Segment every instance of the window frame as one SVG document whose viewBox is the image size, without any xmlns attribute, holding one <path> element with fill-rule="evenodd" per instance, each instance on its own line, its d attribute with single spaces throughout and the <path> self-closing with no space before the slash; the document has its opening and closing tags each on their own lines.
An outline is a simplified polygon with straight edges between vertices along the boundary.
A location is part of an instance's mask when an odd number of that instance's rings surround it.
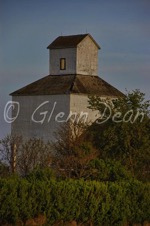
<svg viewBox="0 0 150 226">
<path fill-rule="evenodd" d="M 66 70 L 66 58 L 60 58 L 60 70 Z M 64 66 L 64 67 L 61 66 L 65 65 Z M 62 62 L 63 61 L 65 62 Z"/>
</svg>

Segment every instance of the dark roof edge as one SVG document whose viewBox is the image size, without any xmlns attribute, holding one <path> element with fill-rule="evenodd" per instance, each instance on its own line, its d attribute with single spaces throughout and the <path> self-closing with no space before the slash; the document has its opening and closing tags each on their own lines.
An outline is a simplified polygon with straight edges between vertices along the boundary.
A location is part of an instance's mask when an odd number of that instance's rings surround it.
<svg viewBox="0 0 150 226">
<path fill-rule="evenodd" d="M 98 76 L 88 75 L 73 74 L 71 75 L 67 74 L 62 76 L 58 75 L 52 76 L 53 75 L 48 75 L 21 88 L 9 94 L 11 96 L 33 96 L 44 95 L 71 94 L 75 94 L 77 91 L 77 94 L 83 94 L 87 95 L 89 91 L 89 96 L 90 94 L 89 89 L 91 89 L 89 85 L 88 86 L 87 90 L 83 91 L 82 86 L 83 82 L 87 81 L 90 79 L 95 79 L 90 81 L 96 81 L 96 84 L 99 84 L 97 88 L 96 89 L 102 88 L 103 90 L 103 86 L 106 87 L 106 91 L 105 90 L 103 91 L 102 89 L 101 95 L 104 96 L 105 96 L 105 92 L 106 94 L 106 96 L 118 97 L 118 96 L 122 97 L 125 96 L 124 94 L 112 85 L 111 85 L 107 82 Z M 41 83 L 43 87 L 46 83 L 46 86 L 49 90 L 49 86 L 47 86 L 47 82 L 54 82 L 59 81 L 59 77 L 64 79 L 61 81 L 65 82 L 64 81 L 66 82 L 63 77 L 67 77 L 67 86 L 65 86 L 65 90 L 62 86 L 60 90 L 58 86 L 55 93 L 53 89 L 50 93 L 42 90 L 41 91 L 41 93 L 37 91 L 37 87 L 41 88 Z M 93 93 L 92 95 L 97 95 L 97 93 L 99 97 L 99 92 L 92 91 Z M 109 92 L 109 87 L 111 92 L 107 94 L 107 89 Z M 76 80 L 77 84 L 76 82 L 77 87 L 75 86 L 74 88 L 75 81 Z M 83 80 L 87 78 L 90 78 L 87 80 Z M 29 88 L 29 90 L 24 90 L 27 88 Z M 69 75 L 71 78 L 68 80 Z M 54 77 L 56 77 L 56 81 L 55 79 L 53 80 Z M 33 88 L 32 92 L 29 91 Z M 36 86 L 31 86 L 34 85 Z M 81 83 L 81 87 L 80 85 Z"/>
<path fill-rule="evenodd" d="M 101 48 L 91 35 L 88 33 L 87 34 L 83 34 L 73 35 L 62 36 L 58 36 L 58 38 L 61 37 L 78 36 L 81 36 L 79 35 L 83 36 L 83 38 L 76 46 L 72 45 L 71 47 L 71 45 L 66 47 L 62 46 L 61 48 L 61 46 L 57 47 L 52 47 L 53 43 L 57 38 L 50 44 L 47 46 L 47 49 L 57 49 L 72 48 L 76 48 L 80 42 L 82 42 L 88 35 L 95 44 L 98 48 L 98 49 L 102 49 Z"/>
<path fill-rule="evenodd" d="M 82 40 L 83 39 L 89 34 L 80 34 L 76 35 L 63 35 L 59 36 L 54 40 L 47 46 L 47 49 L 61 49 L 65 47 L 63 46 L 55 47 L 57 46 L 53 47 L 54 42 L 58 39 L 60 38 L 64 38 L 73 37 L 82 36 Z M 77 45 L 69 45 L 71 46 L 67 46 L 66 48 L 76 48 Z"/>
<path fill-rule="evenodd" d="M 45 78 L 46 77 L 47 77 L 51 75 L 47 75 L 41 78 L 36 80 L 37 81 L 31 82 L 31 83 L 26 85 L 21 88 L 20 88 L 9 94 L 11 96 L 15 96 L 15 93 L 19 90 L 33 84 L 34 83 L 39 81 Z"/>
</svg>

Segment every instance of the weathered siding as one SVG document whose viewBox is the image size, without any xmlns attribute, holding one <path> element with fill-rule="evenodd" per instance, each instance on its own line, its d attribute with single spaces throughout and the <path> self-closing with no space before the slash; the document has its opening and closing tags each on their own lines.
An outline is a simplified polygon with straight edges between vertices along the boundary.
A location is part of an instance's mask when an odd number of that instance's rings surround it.
<svg viewBox="0 0 150 226">
<path fill-rule="evenodd" d="M 47 140 L 53 141 L 55 140 L 54 133 L 57 129 L 61 123 L 62 122 L 56 122 L 56 118 L 56 117 L 60 112 L 64 112 L 65 116 L 61 118 L 59 116 L 57 119 L 59 121 L 63 120 L 68 117 L 69 113 L 70 103 L 70 99 L 69 95 L 52 95 L 50 96 L 17 96 L 13 97 L 13 101 L 15 101 L 19 102 L 20 106 L 20 110 L 19 114 L 17 118 L 12 124 L 12 135 L 20 135 L 25 139 L 33 138 L 33 137 L 37 138 L 41 138 L 45 141 L 49 141 Z M 38 109 L 34 115 L 33 119 L 32 118 L 33 112 L 44 102 L 46 103 Z M 55 108 L 52 114 L 50 121 L 48 121 L 49 118 L 54 106 L 54 103 L 56 103 Z M 13 116 L 15 116 L 17 112 L 13 111 Z M 42 122 L 35 122 L 32 120 L 40 121 Z"/>
<path fill-rule="evenodd" d="M 88 100 L 88 96 L 86 95 L 75 94 L 71 94 L 70 97 L 70 111 L 75 112 L 80 116 L 81 116 L 83 112 L 84 118 L 83 116 L 84 120 L 86 118 L 85 115 L 87 112 L 88 117 L 86 122 L 89 123 L 94 122 L 99 116 L 99 112 L 97 111 L 93 111 L 87 107 L 89 106 Z"/>
<path fill-rule="evenodd" d="M 90 75 L 98 75 L 98 48 L 95 44 L 88 35 L 87 37 L 78 44 L 77 51 L 77 74 Z"/>
<path fill-rule="evenodd" d="M 67 48 L 65 49 L 51 49 L 50 52 L 50 74 L 52 75 L 71 74 L 75 74 L 76 72 L 76 48 Z M 66 58 L 66 70 L 60 70 L 60 58 Z"/>
<path fill-rule="evenodd" d="M 98 111 L 92 111 L 91 109 L 87 108 L 88 104 L 88 99 L 87 95 L 83 95 L 71 94 L 72 95 L 68 95 L 34 96 L 14 96 L 12 100 L 19 103 L 20 107 L 20 111 L 18 116 L 16 120 L 11 124 L 12 128 L 11 129 L 12 135 L 21 135 L 24 139 L 37 138 L 41 138 L 45 141 L 55 141 L 55 137 L 54 134 L 62 123 L 66 121 L 70 113 L 76 113 L 83 116 L 83 119 L 86 119 L 86 112 L 88 117 L 86 121 L 87 123 L 95 121 L 98 116 Z M 12 117 L 16 116 L 16 109 L 11 113 L 13 113 Z"/>
<path fill-rule="evenodd" d="M 50 53 L 49 68 L 50 66 L 49 72 L 51 75 L 72 74 L 94 75 L 98 75 L 98 48 L 97 46 L 92 39 L 88 36 L 87 36 L 78 44 L 76 48 L 53 49 L 50 49 Z M 66 70 L 60 70 L 60 58 L 66 58 Z"/>
</svg>

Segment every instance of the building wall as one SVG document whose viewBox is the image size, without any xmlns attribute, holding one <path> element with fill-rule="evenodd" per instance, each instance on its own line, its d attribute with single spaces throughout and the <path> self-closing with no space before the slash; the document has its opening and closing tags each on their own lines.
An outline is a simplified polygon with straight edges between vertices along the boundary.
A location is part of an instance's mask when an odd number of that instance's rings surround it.
<svg viewBox="0 0 150 226">
<path fill-rule="evenodd" d="M 86 38 L 81 41 L 78 45 L 77 50 L 77 66 L 76 64 L 77 70 L 77 74 L 92 75 L 98 75 L 98 48 L 89 36 L 86 37 Z"/>
<path fill-rule="evenodd" d="M 20 107 L 20 111 L 18 116 L 16 120 L 12 123 L 12 135 L 20 135 L 24 138 L 22 139 L 27 139 L 35 137 L 36 138 L 41 138 L 45 141 L 49 141 L 47 140 L 54 141 L 55 139 L 54 132 L 56 132 L 58 127 L 62 124 L 62 121 L 66 119 L 69 116 L 70 99 L 69 95 L 51 95 L 49 96 L 15 96 L 13 97 L 13 101 L 15 101 L 19 102 Z M 17 107 L 13 112 L 13 116 L 16 116 Z"/>
<path fill-rule="evenodd" d="M 46 141 L 52 141 L 54 142 L 56 138 L 54 134 L 58 130 L 60 125 L 61 125 L 69 119 L 71 115 L 75 113 L 79 116 L 88 124 L 94 121 L 98 118 L 98 111 L 92 111 L 91 109 L 87 108 L 88 104 L 88 97 L 85 95 L 70 94 L 72 95 L 54 95 L 46 96 L 48 95 L 42 96 L 13 96 L 13 101 L 18 102 L 20 106 L 20 110 L 18 116 L 15 121 L 11 125 L 11 132 L 13 136 L 15 135 L 22 136 L 24 140 L 32 138 L 40 138 Z M 12 116 L 15 117 L 18 109 L 12 110 Z M 75 115 L 71 117 L 76 117 Z"/>
<path fill-rule="evenodd" d="M 75 74 L 76 72 L 76 48 L 69 48 L 65 49 L 51 49 L 50 52 L 50 69 L 49 73 L 52 75 L 71 74 Z M 66 70 L 60 70 L 60 58 L 66 58 Z"/>
<path fill-rule="evenodd" d="M 70 97 L 70 111 L 75 112 L 77 113 L 80 118 L 82 118 L 83 115 L 83 122 L 87 122 L 85 123 L 90 124 L 96 120 L 99 116 L 99 112 L 97 111 L 93 111 L 87 107 L 89 106 L 88 100 L 88 96 L 87 95 L 79 94 L 71 94 Z M 87 118 L 86 116 L 87 114 Z"/>
<path fill-rule="evenodd" d="M 98 48 L 91 38 L 87 36 L 78 44 L 77 48 L 51 49 L 49 55 L 50 53 L 49 68 L 49 73 L 52 75 L 71 74 L 95 75 L 98 75 Z M 66 58 L 66 70 L 60 70 L 60 58 Z"/>
</svg>

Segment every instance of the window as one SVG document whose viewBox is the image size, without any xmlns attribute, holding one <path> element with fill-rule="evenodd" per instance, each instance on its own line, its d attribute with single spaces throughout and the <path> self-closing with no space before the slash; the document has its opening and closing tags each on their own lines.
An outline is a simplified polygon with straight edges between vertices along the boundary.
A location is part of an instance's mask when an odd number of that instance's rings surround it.
<svg viewBox="0 0 150 226">
<path fill-rule="evenodd" d="M 66 70 L 66 58 L 60 58 L 60 70 Z"/>
</svg>

